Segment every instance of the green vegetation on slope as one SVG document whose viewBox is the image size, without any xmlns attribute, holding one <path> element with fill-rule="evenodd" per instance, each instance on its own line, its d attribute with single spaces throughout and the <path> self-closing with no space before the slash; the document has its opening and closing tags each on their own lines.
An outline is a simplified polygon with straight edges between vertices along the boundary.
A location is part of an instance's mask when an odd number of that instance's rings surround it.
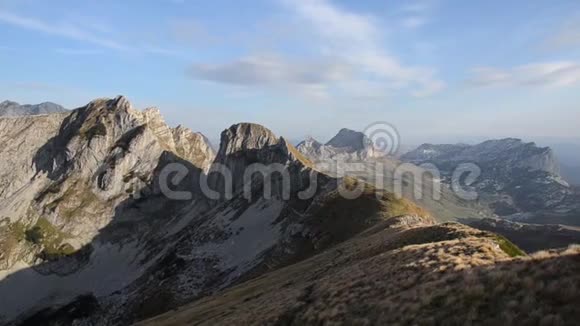
<svg viewBox="0 0 580 326">
<path fill-rule="evenodd" d="M 511 257 L 524 256 L 527 254 L 510 241 L 504 237 L 500 235 L 494 234 L 494 236 L 495 240 L 503 251 Z"/>
<path fill-rule="evenodd" d="M 75 251 L 74 247 L 67 243 L 63 243 L 66 237 L 64 233 L 60 231 L 45 218 L 40 218 L 34 226 L 24 232 L 26 241 L 33 244 L 38 245 L 43 247 L 43 250 L 41 254 L 45 259 L 54 259 L 73 254 Z"/>
</svg>

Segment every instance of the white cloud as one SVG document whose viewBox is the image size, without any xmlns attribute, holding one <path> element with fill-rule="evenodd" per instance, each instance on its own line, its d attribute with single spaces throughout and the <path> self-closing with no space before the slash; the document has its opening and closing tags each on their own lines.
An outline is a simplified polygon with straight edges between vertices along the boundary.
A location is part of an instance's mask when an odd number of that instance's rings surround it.
<svg viewBox="0 0 580 326">
<path fill-rule="evenodd" d="M 255 55 L 246 57 L 230 62 L 214 64 L 195 64 L 190 67 L 188 74 L 195 79 L 232 85 L 236 87 L 247 88 L 253 86 L 260 86 L 278 89 L 312 99 L 327 99 L 329 85 L 350 79 L 353 70 L 348 64 L 336 61 L 331 58 L 315 60 L 292 60 L 286 57 L 271 55 Z"/>
<path fill-rule="evenodd" d="M 414 29 L 422 26 L 426 24 L 427 20 L 424 18 L 420 16 L 411 16 L 404 19 L 403 19 L 401 23 L 403 27 L 411 29 Z"/>
<path fill-rule="evenodd" d="M 313 32 L 318 35 L 323 46 L 330 49 L 345 61 L 358 68 L 372 80 L 381 79 L 385 84 L 387 89 L 397 86 L 402 89 L 406 89 L 412 94 L 418 96 L 424 96 L 440 90 L 444 87 L 444 83 L 435 78 L 434 70 L 420 67 L 407 66 L 399 62 L 397 58 L 387 52 L 382 43 L 382 36 L 377 23 L 373 17 L 366 15 L 351 13 L 335 6 L 328 1 L 320 0 L 288 1 L 284 2 L 306 23 L 313 27 Z"/>
<path fill-rule="evenodd" d="M 189 72 L 195 78 L 217 82 L 244 85 L 266 84 L 273 85 L 287 84 L 308 85 L 315 85 L 330 82 L 344 80 L 350 75 L 350 70 L 348 66 L 343 64 L 326 61 L 311 62 L 301 61 L 291 61 L 282 57 L 269 55 L 271 56 L 252 56 L 240 59 L 236 61 L 223 64 L 201 64 L 193 65 Z"/>
<path fill-rule="evenodd" d="M 286 9 L 290 11 L 292 22 L 305 29 L 295 29 L 296 33 L 303 31 L 305 50 L 311 55 L 311 59 L 307 60 L 278 56 L 268 56 L 254 55 L 220 64 L 194 64 L 188 73 L 194 78 L 230 84 L 259 85 L 265 86 L 276 85 L 300 85 L 303 91 L 306 85 L 309 90 L 324 98 L 325 92 L 336 90 L 349 97 L 384 97 L 395 91 L 400 91 L 416 96 L 425 96 L 438 92 L 445 86 L 443 82 L 436 78 L 434 69 L 404 65 L 385 49 L 381 29 L 378 21 L 372 16 L 350 12 L 340 8 L 325 0 L 280 0 Z M 370 85 L 369 89 L 361 92 L 362 85 Z"/>
<path fill-rule="evenodd" d="M 568 86 L 580 83 L 580 64 L 573 62 L 548 62 L 544 63 L 537 63 L 518 66 L 508 69 L 503 69 L 488 67 L 482 67 L 473 69 L 471 78 L 469 80 L 470 84 L 477 86 L 542 86 L 559 87 Z"/>
</svg>

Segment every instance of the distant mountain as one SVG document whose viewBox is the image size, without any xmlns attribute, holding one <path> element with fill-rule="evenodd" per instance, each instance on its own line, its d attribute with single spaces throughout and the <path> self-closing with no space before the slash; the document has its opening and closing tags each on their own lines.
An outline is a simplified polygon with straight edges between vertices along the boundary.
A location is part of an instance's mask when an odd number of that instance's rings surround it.
<svg viewBox="0 0 580 326">
<path fill-rule="evenodd" d="M 476 145 L 457 144 L 453 145 L 447 144 L 440 145 L 424 144 L 414 150 L 409 152 L 402 156 L 402 160 L 419 163 L 431 161 L 432 162 L 442 163 L 470 162 L 487 165 L 491 167 L 499 173 L 510 173 L 516 169 L 526 169 L 542 171 L 559 176 L 559 164 L 552 150 L 548 147 L 539 147 L 532 143 L 526 143 L 519 139 L 513 138 L 507 138 L 498 140 L 489 140 Z"/>
<path fill-rule="evenodd" d="M 512 218 L 516 220 L 528 220 L 543 223 L 565 223 L 580 224 L 580 203 L 577 199 L 577 194 L 561 176 L 559 164 L 552 150 L 547 147 L 539 147 L 532 143 L 527 143 L 515 138 L 491 140 L 475 145 L 458 144 L 454 145 L 442 145 L 424 144 L 402 156 L 401 160 L 417 164 L 432 163 L 438 168 L 444 182 L 450 183 L 454 171 L 461 163 L 473 163 L 480 168 L 481 174 L 473 185 L 480 195 L 480 202 L 486 203 L 497 215 Z"/>
<path fill-rule="evenodd" d="M 479 229 L 496 233 L 505 237 L 522 249 L 529 253 L 544 250 L 559 248 L 565 248 L 573 244 L 580 244 L 580 228 L 574 228 L 553 224 L 531 224 L 514 222 L 503 219 L 483 218 L 485 219 L 460 219 L 460 222 Z"/>
<path fill-rule="evenodd" d="M 68 110 L 61 106 L 57 104 L 50 102 L 44 102 L 39 104 L 31 105 L 29 104 L 21 105 L 18 103 L 11 101 L 5 101 L 0 103 L 0 116 L 18 116 L 33 115 L 37 115 L 68 112 Z"/>
<path fill-rule="evenodd" d="M 354 160 L 358 161 L 379 156 L 375 150 L 372 142 L 364 133 L 344 128 L 343 128 L 330 140 L 325 145 L 311 137 L 309 137 L 298 144 L 296 148 L 303 154 L 310 159 L 316 161 L 321 161 L 329 159 Z"/>
</svg>

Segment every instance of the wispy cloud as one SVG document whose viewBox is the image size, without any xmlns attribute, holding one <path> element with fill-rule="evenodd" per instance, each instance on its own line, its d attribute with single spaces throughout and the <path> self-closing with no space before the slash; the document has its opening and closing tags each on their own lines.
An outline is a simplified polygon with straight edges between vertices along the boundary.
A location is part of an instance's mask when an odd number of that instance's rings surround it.
<svg viewBox="0 0 580 326">
<path fill-rule="evenodd" d="M 425 1 L 419 2 L 420 1 L 414 2 L 409 1 L 399 8 L 401 12 L 412 13 L 421 13 L 426 11 L 430 9 L 431 8 L 431 4 L 429 2 Z"/>
<path fill-rule="evenodd" d="M 100 37 L 69 23 L 49 23 L 36 19 L 22 16 L 8 12 L 0 11 L 0 22 L 28 30 L 35 31 L 51 35 L 58 36 L 78 41 L 94 44 L 106 48 L 118 50 L 128 50 L 128 47 L 111 39 Z"/>
<path fill-rule="evenodd" d="M 444 88 L 444 83 L 435 77 L 434 69 L 404 65 L 385 49 L 382 42 L 384 38 L 376 18 L 372 16 L 348 11 L 338 7 L 326 0 L 309 0 L 299 1 L 281 0 L 287 17 L 291 17 L 293 23 L 304 28 L 305 50 L 309 55 L 308 59 L 277 55 L 251 55 L 220 64 L 194 64 L 188 74 L 196 79 L 207 80 L 220 83 L 267 87 L 274 85 L 299 86 L 301 91 L 306 86 L 319 95 L 334 90 L 340 90 L 343 95 L 354 97 L 374 97 L 370 90 L 377 96 L 386 96 L 395 91 L 401 91 L 416 96 L 427 96 Z M 373 85 L 361 95 L 362 85 Z"/>
<path fill-rule="evenodd" d="M 545 63 L 537 63 L 518 66 L 507 69 L 502 69 L 490 67 L 481 67 L 473 69 L 471 78 L 467 81 L 472 85 L 482 87 L 487 86 L 537 86 L 560 87 L 568 86 L 580 83 L 580 64 L 573 62 L 547 62 Z"/>
<path fill-rule="evenodd" d="M 330 49 L 334 53 L 338 53 L 349 63 L 360 68 L 363 73 L 369 76 L 369 79 L 382 79 L 387 85 L 408 89 L 413 95 L 420 96 L 428 95 L 440 90 L 444 87 L 444 83 L 436 78 L 434 70 L 426 68 L 407 66 L 403 64 L 394 56 L 388 53 L 381 42 L 382 36 L 374 17 L 360 14 L 352 13 L 340 8 L 325 0 L 316 0 L 312 1 L 284 1 L 287 5 L 295 11 L 305 22 L 313 27 L 314 32 L 319 35 L 324 46 Z"/>
<path fill-rule="evenodd" d="M 103 49 L 107 49 L 125 52 L 143 53 L 163 55 L 176 55 L 177 51 L 156 46 L 149 45 L 143 46 L 137 46 L 124 42 L 115 39 L 111 36 L 112 30 L 110 26 L 103 26 L 99 24 L 86 22 L 82 23 L 71 20 L 65 20 L 56 23 L 44 21 L 36 18 L 27 17 L 9 12 L 4 11 L 0 11 L 0 24 L 5 24 L 32 31 L 93 45 Z M 96 54 L 101 50 L 93 49 L 55 48 L 56 53 L 71 55 L 81 55 Z"/>
<path fill-rule="evenodd" d="M 287 84 L 306 85 L 311 85 L 344 80 L 350 76 L 351 71 L 348 65 L 335 62 L 321 60 L 317 62 L 305 61 L 292 61 L 286 58 L 270 55 L 268 56 L 252 56 L 240 59 L 233 62 L 222 64 L 199 64 L 191 66 L 190 73 L 193 77 L 217 82 L 244 85 L 283 85 Z"/>
<path fill-rule="evenodd" d="M 317 99 L 326 98 L 329 85 L 334 83 L 348 80 L 353 72 L 350 66 L 343 62 L 336 61 L 331 58 L 316 60 L 298 60 L 276 55 L 254 55 L 230 62 L 215 64 L 193 64 L 188 73 L 192 78 L 231 85 L 246 88 L 254 86 L 266 87 L 300 94 L 311 99 Z"/>
<path fill-rule="evenodd" d="M 55 54 L 56 53 L 66 55 L 76 55 L 80 56 L 91 55 L 98 55 L 103 53 L 103 50 L 99 49 L 93 49 L 73 48 L 58 48 L 54 49 Z"/>
<path fill-rule="evenodd" d="M 411 29 L 414 29 L 420 27 L 424 25 L 429 21 L 423 17 L 419 16 L 409 16 L 411 17 L 404 18 L 401 23 L 403 27 Z"/>
<path fill-rule="evenodd" d="M 433 7 L 431 2 L 424 1 L 420 2 L 410 2 L 405 4 L 399 8 L 398 12 L 398 16 L 403 16 L 400 20 L 400 25 L 407 29 L 416 29 L 425 25 L 430 22 L 430 17 Z"/>
<path fill-rule="evenodd" d="M 550 51 L 567 49 L 579 47 L 580 49 L 580 15 L 577 14 L 572 17 L 574 18 L 564 22 L 564 24 L 547 38 L 541 45 L 543 49 L 550 50 Z"/>
</svg>

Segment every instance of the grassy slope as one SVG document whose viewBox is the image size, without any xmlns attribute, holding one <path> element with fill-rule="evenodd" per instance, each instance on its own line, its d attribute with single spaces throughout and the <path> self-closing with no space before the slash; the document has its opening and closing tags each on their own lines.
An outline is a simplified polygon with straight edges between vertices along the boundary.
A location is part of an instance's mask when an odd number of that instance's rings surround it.
<svg viewBox="0 0 580 326">
<path fill-rule="evenodd" d="M 393 227 L 395 218 L 378 224 L 348 241 L 309 259 L 262 276 L 220 293 L 140 324 L 150 326 L 205 324 L 265 324 L 296 325 L 333 323 L 348 324 L 429 324 L 445 320 L 452 324 L 478 323 L 505 324 L 529 323 L 534 324 L 578 320 L 580 313 L 576 308 L 580 300 L 580 249 L 571 249 L 564 254 L 541 253 L 531 257 L 512 258 L 513 252 L 502 250 L 502 244 L 495 235 L 453 223 L 435 225 L 419 224 L 414 227 Z"/>
</svg>

